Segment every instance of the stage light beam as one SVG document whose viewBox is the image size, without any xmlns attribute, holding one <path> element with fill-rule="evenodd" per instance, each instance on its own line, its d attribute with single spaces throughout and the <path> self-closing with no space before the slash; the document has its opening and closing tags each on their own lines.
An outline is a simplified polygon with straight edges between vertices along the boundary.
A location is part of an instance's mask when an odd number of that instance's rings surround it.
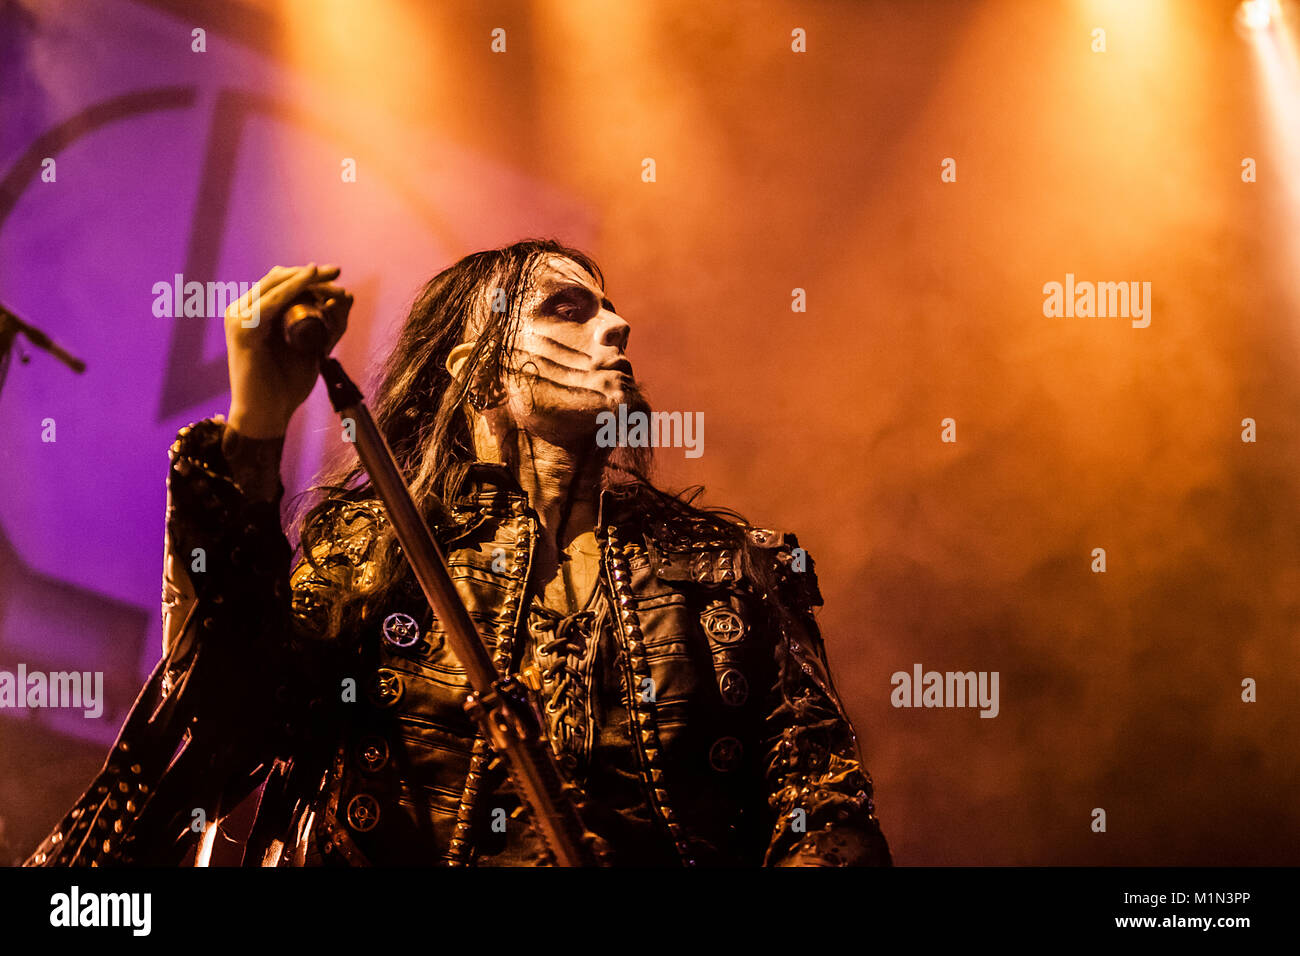
<svg viewBox="0 0 1300 956">
<path fill-rule="evenodd" d="M 1237 16 L 1240 24 L 1248 30 L 1266 30 L 1280 17 L 1281 11 L 1277 0 L 1243 0 L 1239 7 Z"/>
</svg>

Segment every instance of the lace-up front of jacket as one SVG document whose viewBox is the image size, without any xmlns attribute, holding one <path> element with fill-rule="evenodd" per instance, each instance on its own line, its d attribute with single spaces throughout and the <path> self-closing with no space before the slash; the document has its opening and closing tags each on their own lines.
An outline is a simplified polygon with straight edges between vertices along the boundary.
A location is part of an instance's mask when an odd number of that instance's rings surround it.
<svg viewBox="0 0 1300 956">
<path fill-rule="evenodd" d="M 536 675 L 535 682 L 552 749 L 563 768 L 572 774 L 585 771 L 595 733 L 590 705 L 593 665 L 597 657 L 600 629 L 606 622 L 605 605 L 598 591 L 595 607 L 564 615 L 534 600 L 529 619 L 530 647 Z"/>
</svg>

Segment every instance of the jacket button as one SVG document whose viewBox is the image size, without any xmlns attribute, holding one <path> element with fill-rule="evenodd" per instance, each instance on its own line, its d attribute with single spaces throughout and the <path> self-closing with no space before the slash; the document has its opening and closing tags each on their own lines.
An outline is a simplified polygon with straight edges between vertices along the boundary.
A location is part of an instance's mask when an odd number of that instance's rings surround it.
<svg viewBox="0 0 1300 956">
<path fill-rule="evenodd" d="M 368 773 L 373 773 L 381 769 L 387 762 L 389 758 L 389 750 L 387 742 L 383 738 L 371 736 L 364 739 L 361 743 L 358 750 L 358 757 L 362 770 Z"/>
<path fill-rule="evenodd" d="M 375 672 L 367 689 L 368 696 L 376 706 L 385 708 L 394 706 L 403 695 L 403 686 L 400 676 L 394 670 L 387 668 L 380 668 Z"/>
<path fill-rule="evenodd" d="M 736 737 L 728 736 L 717 739 L 710 749 L 709 758 L 711 766 L 718 772 L 731 772 L 740 766 L 743 749 L 741 742 Z"/>
<path fill-rule="evenodd" d="M 359 832 L 366 832 L 373 829 L 378 824 L 380 813 L 378 801 L 371 794 L 361 793 L 354 796 L 347 806 L 346 819 L 349 826 Z"/>
<path fill-rule="evenodd" d="M 395 612 L 386 617 L 382 626 L 382 631 L 385 639 L 391 644 L 400 648 L 409 648 L 418 641 L 420 632 L 419 625 L 413 617 L 402 612 Z"/>
<path fill-rule="evenodd" d="M 707 608 L 701 618 L 701 623 L 708 636 L 717 643 L 730 644 L 739 641 L 746 633 L 746 625 L 741 615 L 720 601 Z"/>
<path fill-rule="evenodd" d="M 733 668 L 729 668 L 720 675 L 718 682 L 720 693 L 725 704 L 734 707 L 742 706 L 747 700 L 749 693 L 748 682 L 743 673 Z"/>
</svg>

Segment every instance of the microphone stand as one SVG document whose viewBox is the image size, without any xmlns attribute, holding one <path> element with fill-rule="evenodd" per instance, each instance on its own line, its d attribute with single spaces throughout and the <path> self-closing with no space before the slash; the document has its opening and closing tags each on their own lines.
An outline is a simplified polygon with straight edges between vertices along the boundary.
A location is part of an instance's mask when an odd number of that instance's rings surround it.
<svg viewBox="0 0 1300 956">
<path fill-rule="evenodd" d="M 605 841 L 585 828 L 580 817 L 576 786 L 563 782 L 546 740 L 542 723 L 517 676 L 500 677 L 447 571 L 445 559 L 410 494 L 385 439 L 372 418 L 361 393 L 336 360 L 325 355 L 319 365 L 333 407 L 342 421 L 354 423 L 356 452 L 388 514 L 400 544 L 424 594 L 445 629 L 450 648 L 467 671 L 472 691 L 464 709 L 474 718 L 505 763 L 509 777 L 555 861 L 560 866 L 602 865 L 608 861 Z"/>
<path fill-rule="evenodd" d="M 0 303 L 0 387 L 3 383 L 10 358 L 10 351 L 17 337 L 21 333 L 35 346 L 51 354 L 79 374 L 84 372 L 86 365 L 84 361 L 72 355 L 52 341 L 44 332 L 25 322 Z M 24 354 L 23 362 L 28 361 Z"/>
</svg>

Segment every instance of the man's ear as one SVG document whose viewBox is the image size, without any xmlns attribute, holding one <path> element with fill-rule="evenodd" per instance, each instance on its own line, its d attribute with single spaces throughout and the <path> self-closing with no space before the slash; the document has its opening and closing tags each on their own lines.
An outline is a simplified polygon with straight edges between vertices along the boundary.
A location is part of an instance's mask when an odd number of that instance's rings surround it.
<svg viewBox="0 0 1300 956">
<path fill-rule="evenodd" d="M 477 339 L 456 345 L 449 353 L 445 365 L 446 369 L 457 383 L 465 384 L 467 389 L 466 398 L 469 407 L 480 413 L 501 403 L 504 395 L 498 385 L 485 387 L 482 383 L 465 383 L 464 378 L 469 360 L 477 344 Z"/>
<path fill-rule="evenodd" d="M 445 368 L 457 382 L 461 381 L 467 363 L 478 341 L 472 340 L 457 345 L 450 352 L 445 363 Z"/>
</svg>

